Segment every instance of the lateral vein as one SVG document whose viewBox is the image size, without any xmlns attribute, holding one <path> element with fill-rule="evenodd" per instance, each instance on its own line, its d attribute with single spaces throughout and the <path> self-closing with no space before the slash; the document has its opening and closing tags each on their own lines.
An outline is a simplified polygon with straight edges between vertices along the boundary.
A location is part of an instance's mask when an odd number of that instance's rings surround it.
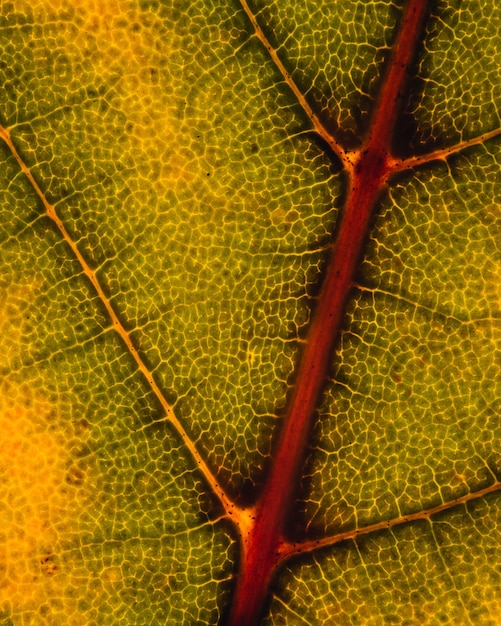
<svg viewBox="0 0 501 626">
<path fill-rule="evenodd" d="M 220 485 L 172 409 L 150 371 L 138 352 L 129 334 L 123 325 L 105 293 L 96 275 L 80 251 L 61 220 L 57 214 L 55 206 L 50 203 L 41 189 L 30 169 L 26 164 L 12 141 L 9 130 L 0 125 L 0 136 L 6 144 L 26 177 L 44 206 L 47 216 L 53 221 L 64 239 L 71 249 L 82 269 L 94 288 L 104 306 L 111 320 L 113 327 L 123 341 L 162 407 L 165 414 L 164 418 L 155 422 L 164 421 L 170 422 L 181 437 L 184 443 L 210 487 L 221 503 L 227 515 L 235 515 L 235 506 Z"/>
</svg>

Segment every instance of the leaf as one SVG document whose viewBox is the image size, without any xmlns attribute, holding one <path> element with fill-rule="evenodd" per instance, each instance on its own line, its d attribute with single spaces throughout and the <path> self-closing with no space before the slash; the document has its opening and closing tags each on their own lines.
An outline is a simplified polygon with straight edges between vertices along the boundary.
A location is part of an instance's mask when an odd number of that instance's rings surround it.
<svg viewBox="0 0 501 626">
<path fill-rule="evenodd" d="M 0 619 L 2 624 L 235 624 L 242 606 L 248 624 L 496 624 L 500 611 L 499 539 L 500 221 L 499 9 L 492 3 L 447 3 L 293 2 L 164 2 L 20 0 L 1 4 L 1 203 L 0 348 L 2 356 L 0 407 L 1 551 Z M 332 278 L 335 305 L 328 311 L 327 285 L 338 269 L 346 273 L 344 286 Z M 303 421 L 296 419 L 311 382 L 314 388 Z M 369 224 L 346 226 L 361 210 Z"/>
</svg>

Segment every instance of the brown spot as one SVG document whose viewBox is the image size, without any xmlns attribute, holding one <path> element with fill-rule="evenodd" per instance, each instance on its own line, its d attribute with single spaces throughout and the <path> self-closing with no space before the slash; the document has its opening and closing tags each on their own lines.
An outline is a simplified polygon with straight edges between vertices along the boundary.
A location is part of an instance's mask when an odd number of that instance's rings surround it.
<svg viewBox="0 0 501 626">
<path fill-rule="evenodd" d="M 43 576 L 51 577 L 55 574 L 58 569 L 58 567 L 54 560 L 54 554 L 46 554 L 40 561 L 41 568 Z"/>
</svg>

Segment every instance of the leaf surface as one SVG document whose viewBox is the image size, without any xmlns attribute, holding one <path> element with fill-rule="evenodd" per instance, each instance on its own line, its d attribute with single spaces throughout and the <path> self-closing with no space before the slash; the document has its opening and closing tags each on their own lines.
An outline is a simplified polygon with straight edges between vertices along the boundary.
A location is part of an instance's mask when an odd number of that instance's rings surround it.
<svg viewBox="0 0 501 626">
<path fill-rule="evenodd" d="M 266 494 L 290 400 L 301 377 L 299 363 L 309 343 L 316 309 L 350 195 L 357 159 L 366 147 L 407 5 L 370 2 L 192 2 L 187 7 L 168 2 L 18 0 L 0 4 L 1 252 L 0 298 L 2 539 L 1 624 L 214 624 L 227 619 L 245 565 L 246 539 Z M 280 535 L 280 560 L 266 584 L 261 624 L 496 624 L 500 613 L 499 532 L 500 229 L 499 58 L 500 8 L 474 1 L 466 9 L 458 3 L 431 3 L 415 46 L 402 100 L 394 117 L 388 179 L 370 197 L 375 209 L 314 413 Z"/>
</svg>

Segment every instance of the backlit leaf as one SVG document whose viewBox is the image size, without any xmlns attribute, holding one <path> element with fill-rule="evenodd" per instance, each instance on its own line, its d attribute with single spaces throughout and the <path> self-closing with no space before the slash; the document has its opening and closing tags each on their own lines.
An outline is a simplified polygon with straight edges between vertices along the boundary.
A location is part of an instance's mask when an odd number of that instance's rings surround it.
<svg viewBox="0 0 501 626">
<path fill-rule="evenodd" d="M 17 0 L 0 3 L 0 356 L 0 625 L 233 624 L 239 602 L 248 602 L 249 624 L 497 624 L 501 613 L 499 560 L 500 316 L 500 10 L 494 2 L 390 2 L 196 0 L 187 4 L 170 0 Z M 360 181 L 371 215 L 355 274 L 335 292 L 343 303 L 339 328 L 325 333 L 329 365 L 310 377 L 322 384 L 295 462 L 300 471 L 280 485 L 280 436 L 294 419 L 292 400 L 309 375 L 300 366 L 318 323 L 329 264 L 338 248 L 348 258 L 352 241 L 343 242 L 340 218 L 349 213 Z M 398 108 L 383 99 L 399 36 L 421 6 L 425 9 L 397 95 Z M 275 476 L 284 494 L 283 510 L 271 514 L 274 562 L 259 575 L 249 556 L 268 536 L 264 516 Z M 386 109 L 392 135 L 378 147 L 373 138 Z M 253 576 L 264 585 L 253 607 L 246 581 Z"/>
</svg>

